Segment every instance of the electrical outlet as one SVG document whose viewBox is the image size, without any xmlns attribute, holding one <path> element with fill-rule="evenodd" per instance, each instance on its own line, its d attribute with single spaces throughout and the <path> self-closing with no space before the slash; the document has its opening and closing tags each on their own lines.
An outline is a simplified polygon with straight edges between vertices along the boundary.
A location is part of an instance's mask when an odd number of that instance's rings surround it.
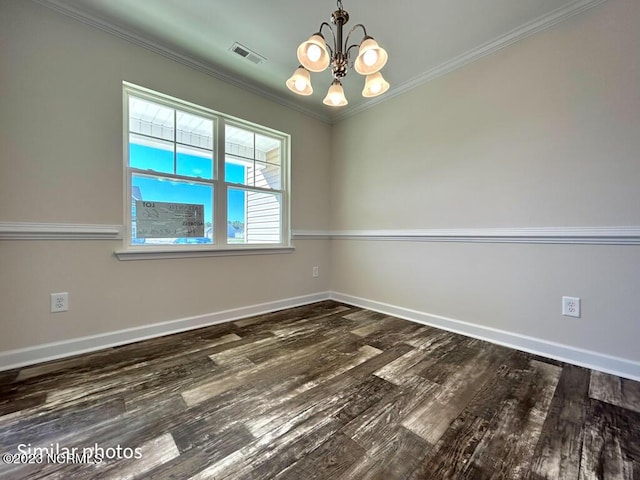
<svg viewBox="0 0 640 480">
<path fill-rule="evenodd" d="M 318 266 L 314 266 L 312 269 L 312 275 L 314 278 L 319 277 L 319 268 Z"/>
<path fill-rule="evenodd" d="M 61 293 L 53 293 L 49 296 L 51 297 L 50 310 L 53 314 L 54 313 L 64 312 L 69 310 L 69 305 L 68 292 Z"/>
<path fill-rule="evenodd" d="M 562 315 L 574 317 L 580 318 L 580 298 L 574 297 L 568 297 L 562 296 Z"/>
</svg>

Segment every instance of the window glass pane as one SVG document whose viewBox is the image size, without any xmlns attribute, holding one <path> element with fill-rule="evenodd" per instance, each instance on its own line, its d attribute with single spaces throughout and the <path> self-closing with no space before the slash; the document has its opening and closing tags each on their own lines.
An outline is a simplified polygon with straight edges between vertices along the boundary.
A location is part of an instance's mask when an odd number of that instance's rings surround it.
<svg viewBox="0 0 640 480">
<path fill-rule="evenodd" d="M 156 172 L 169 173 L 174 173 L 174 160 L 173 143 L 166 141 L 134 134 L 129 134 L 129 165 L 133 168 L 144 170 L 152 170 Z"/>
<path fill-rule="evenodd" d="M 256 160 L 265 161 L 274 164 L 281 165 L 281 140 L 259 134 L 256 134 L 255 140 L 257 156 L 256 154 Z"/>
<path fill-rule="evenodd" d="M 254 159 L 254 133 L 251 131 L 243 129 L 227 124 L 225 127 L 225 151 L 227 154 L 248 159 Z"/>
<path fill-rule="evenodd" d="M 135 133 L 173 141 L 174 137 L 174 109 L 164 106 L 142 99 L 131 96 L 129 98 L 129 131 Z"/>
<path fill-rule="evenodd" d="M 246 192 L 243 190 L 229 188 L 227 196 L 228 200 L 227 211 L 228 209 L 227 218 L 228 222 L 227 229 L 227 243 L 232 244 L 245 243 L 244 238 L 244 233 L 246 217 Z"/>
<path fill-rule="evenodd" d="M 264 244 L 281 243 L 281 195 L 277 193 L 266 193 L 240 189 L 228 188 L 228 221 L 227 230 L 228 243 L 257 244 Z"/>
<path fill-rule="evenodd" d="M 209 150 L 205 150 L 189 146 L 177 145 L 176 172 L 179 175 L 209 179 L 213 179 L 213 163 L 212 156 L 213 152 Z"/>
<path fill-rule="evenodd" d="M 177 127 L 176 142 L 209 150 L 213 150 L 213 120 L 205 118 L 181 111 L 176 111 Z"/>
<path fill-rule="evenodd" d="M 213 243 L 213 186 L 181 181 L 172 181 L 156 177 L 133 174 L 132 179 L 132 243 L 157 245 L 170 244 L 200 244 Z"/>
<path fill-rule="evenodd" d="M 253 185 L 259 187 L 279 190 L 281 187 L 281 170 L 280 166 L 268 163 L 260 162 L 254 162 L 254 165 L 248 169 L 249 177 L 253 177 Z"/>
<path fill-rule="evenodd" d="M 281 174 L 281 150 L 282 140 L 252 132 L 251 130 L 239 128 L 231 125 L 226 125 L 225 129 L 226 145 L 225 181 L 232 183 L 237 183 L 249 186 L 253 186 L 280 190 L 282 185 Z M 243 168 L 242 178 L 237 172 Z"/>
<path fill-rule="evenodd" d="M 248 169 L 253 163 L 237 157 L 226 156 L 225 161 L 225 182 L 247 185 L 252 185 L 252 178 L 250 183 L 248 176 Z"/>
</svg>

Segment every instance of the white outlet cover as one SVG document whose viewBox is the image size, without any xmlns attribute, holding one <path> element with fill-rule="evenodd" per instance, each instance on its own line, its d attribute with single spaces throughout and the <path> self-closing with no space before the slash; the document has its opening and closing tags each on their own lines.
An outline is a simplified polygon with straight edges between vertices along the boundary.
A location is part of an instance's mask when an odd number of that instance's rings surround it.
<svg viewBox="0 0 640 480">
<path fill-rule="evenodd" d="M 574 317 L 579 318 L 581 315 L 581 299 L 577 297 L 570 297 L 562 296 L 562 315 Z"/>
<path fill-rule="evenodd" d="M 50 300 L 50 309 L 51 313 L 56 313 L 68 311 L 69 307 L 68 292 L 63 292 L 61 293 L 52 293 Z"/>
</svg>

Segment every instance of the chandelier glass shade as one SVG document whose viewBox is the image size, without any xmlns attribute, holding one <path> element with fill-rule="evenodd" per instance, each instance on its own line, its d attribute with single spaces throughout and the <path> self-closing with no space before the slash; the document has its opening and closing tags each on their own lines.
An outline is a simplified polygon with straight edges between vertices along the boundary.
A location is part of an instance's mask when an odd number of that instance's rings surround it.
<svg viewBox="0 0 640 480">
<path fill-rule="evenodd" d="M 288 79 L 286 83 L 289 89 L 300 95 L 307 96 L 313 94 L 313 89 L 311 85 L 310 76 L 309 71 L 300 66 L 294 73 L 291 78 Z"/>
<path fill-rule="evenodd" d="M 380 72 L 375 73 L 367 76 L 366 79 L 364 88 L 362 92 L 363 97 L 369 98 L 370 97 L 374 97 L 380 95 L 388 90 L 390 85 L 382 76 Z"/>
<path fill-rule="evenodd" d="M 331 106 L 343 106 L 349 104 L 344 94 L 344 91 L 340 81 L 335 78 L 330 87 L 326 96 L 323 101 L 324 104 Z"/>
<path fill-rule="evenodd" d="M 347 34 L 343 43 L 343 28 L 349 19 L 349 14 L 343 9 L 341 0 L 337 0 L 338 9 L 332 13 L 331 18 L 334 28 L 326 22 L 322 23 L 318 31 L 307 40 L 301 43 L 297 50 L 297 57 L 300 64 L 292 76 L 286 81 L 287 88 L 300 95 L 311 95 L 313 91 L 309 72 L 321 72 L 330 67 L 333 79 L 323 103 L 334 107 L 348 105 L 342 85 L 342 80 L 347 74 L 350 67 L 358 73 L 366 77 L 365 84 L 362 95 L 367 98 L 381 95 L 389 89 L 389 84 L 382 76 L 380 71 L 385 65 L 388 59 L 388 53 L 368 34 L 363 24 L 356 24 Z M 349 44 L 350 35 L 358 28 L 362 30 L 363 37 L 360 43 Z M 333 41 L 328 45 L 322 29 L 329 30 Z M 358 49 L 355 59 L 351 60 L 352 50 Z"/>
<path fill-rule="evenodd" d="M 362 75 L 368 75 L 378 72 L 386 64 L 388 57 L 387 52 L 379 46 L 375 40 L 371 37 L 365 37 L 359 48 L 359 53 L 354 63 L 354 68 L 356 72 Z"/>
<path fill-rule="evenodd" d="M 321 34 L 315 34 L 310 37 L 310 39 L 304 42 L 298 47 L 297 54 L 300 63 L 308 70 L 312 72 L 320 72 L 326 69 L 329 65 L 331 60 L 327 48 L 325 40 Z"/>
</svg>

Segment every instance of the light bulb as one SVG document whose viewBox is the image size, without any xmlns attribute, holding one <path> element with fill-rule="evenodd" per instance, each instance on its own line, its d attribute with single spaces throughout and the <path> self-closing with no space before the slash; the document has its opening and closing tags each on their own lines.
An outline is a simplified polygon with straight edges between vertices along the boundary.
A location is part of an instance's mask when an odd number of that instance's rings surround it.
<svg viewBox="0 0 640 480">
<path fill-rule="evenodd" d="M 375 82 L 371 85 L 370 90 L 373 95 L 377 94 L 382 90 L 382 86 L 381 82 Z"/>
<path fill-rule="evenodd" d="M 334 105 L 339 105 L 341 100 L 341 97 L 339 93 L 333 93 L 331 96 L 331 101 L 333 104 Z"/>
<path fill-rule="evenodd" d="M 365 65 L 370 66 L 374 65 L 376 63 L 378 55 L 375 49 L 369 49 L 364 53 L 363 58 Z"/>
<path fill-rule="evenodd" d="M 310 61 L 315 62 L 319 60 L 321 56 L 322 52 L 321 48 L 317 45 L 315 44 L 311 44 L 307 49 L 307 57 L 308 57 Z"/>
<path fill-rule="evenodd" d="M 305 90 L 307 83 L 305 79 L 301 78 L 297 78 L 294 83 L 296 90 L 300 91 L 301 92 Z"/>
</svg>

